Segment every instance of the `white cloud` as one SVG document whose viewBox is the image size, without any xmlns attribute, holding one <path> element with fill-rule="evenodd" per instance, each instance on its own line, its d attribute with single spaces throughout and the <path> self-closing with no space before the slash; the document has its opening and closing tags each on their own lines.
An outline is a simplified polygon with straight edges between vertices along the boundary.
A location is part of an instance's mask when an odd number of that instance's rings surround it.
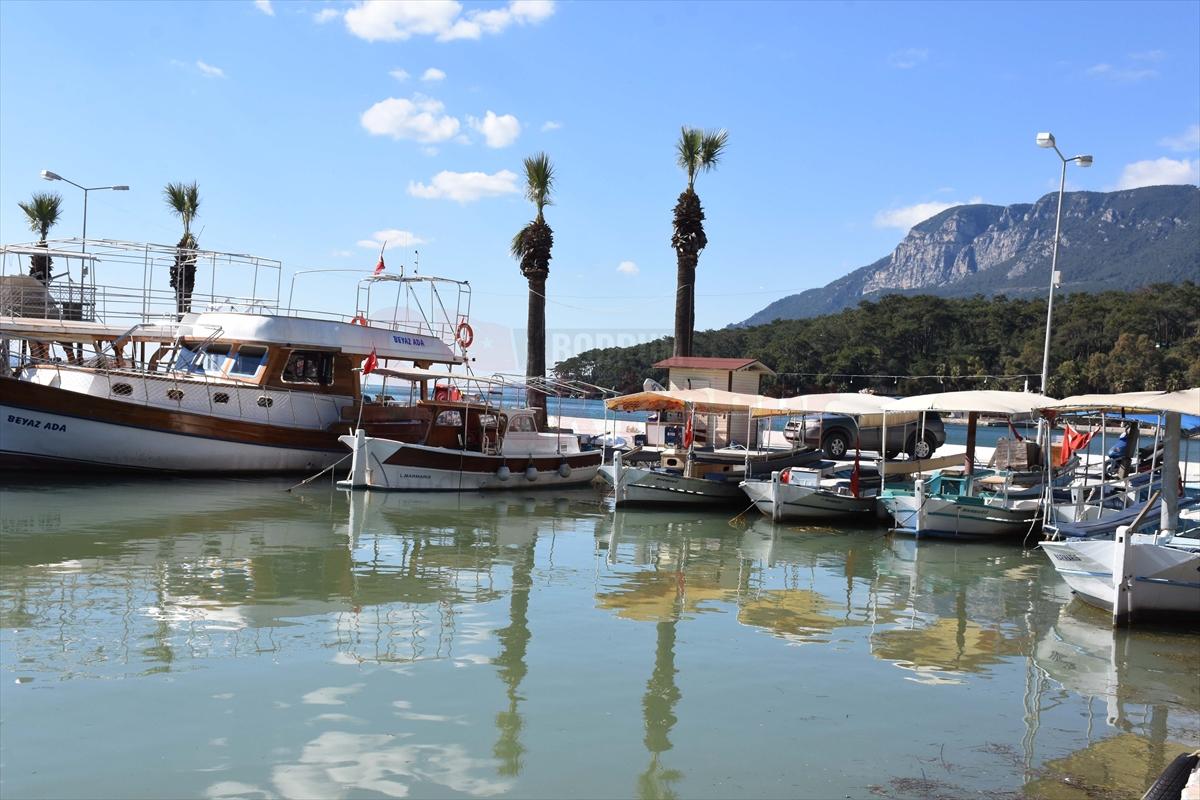
<svg viewBox="0 0 1200 800">
<path fill-rule="evenodd" d="M 880 211 L 874 216 L 874 223 L 875 227 L 898 228 L 907 231 L 917 224 L 955 206 L 967 204 L 977 204 L 982 202 L 982 197 L 974 197 L 964 203 L 962 201 L 950 202 L 932 201 Z"/>
<path fill-rule="evenodd" d="M 434 143 L 453 138 L 459 133 L 460 123 L 457 118 L 444 114 L 444 104 L 437 100 L 420 95 L 414 95 L 412 99 L 388 98 L 376 103 L 361 115 L 361 125 L 373 135 L 386 135 L 396 139 L 410 139 L 423 143 Z"/>
<path fill-rule="evenodd" d="M 546 121 L 541 127 L 541 131 L 544 132 L 556 131 L 562 128 L 562 123 L 550 120 L 552 121 Z"/>
<path fill-rule="evenodd" d="M 347 258 L 353 255 L 352 251 L 348 250 L 335 250 L 331 252 L 331 256 L 337 258 Z"/>
<path fill-rule="evenodd" d="M 640 270 L 637 264 L 632 261 L 621 261 L 617 267 L 616 271 L 623 274 L 631 275 L 635 275 L 639 274 Z"/>
<path fill-rule="evenodd" d="M 389 75 L 399 82 L 404 82 L 410 77 L 409 73 L 403 69 L 397 68 L 389 71 Z"/>
<path fill-rule="evenodd" d="M 420 79 L 425 82 L 435 82 L 443 80 L 446 78 L 446 73 L 439 69 L 431 67 L 424 71 Z"/>
<path fill-rule="evenodd" d="M 474 202 L 484 197 L 498 196 L 517 192 L 517 174 L 507 170 L 502 170 L 491 175 L 481 172 L 470 172 L 462 173 L 443 171 L 436 174 L 428 185 L 420 182 L 409 182 L 408 193 L 415 197 L 429 199 L 447 199 L 462 203 Z"/>
<path fill-rule="evenodd" d="M 268 16 L 274 16 L 275 12 L 272 6 L 271 0 L 254 0 L 254 4 L 257 9 Z"/>
<path fill-rule="evenodd" d="M 411 232 L 397 229 L 387 229 L 374 232 L 369 239 L 359 240 L 356 244 L 360 247 L 374 250 L 378 250 L 386 241 L 386 249 L 390 250 L 400 247 L 410 247 L 414 245 L 425 243 L 425 240 Z"/>
<path fill-rule="evenodd" d="M 1155 160 L 1145 160 L 1132 163 L 1125 166 L 1116 187 L 1118 189 L 1129 189 L 1147 186 L 1174 184 L 1200 184 L 1200 160 L 1175 160 L 1163 157 Z"/>
<path fill-rule="evenodd" d="M 1160 62 L 1165 59 L 1166 54 L 1163 50 L 1156 49 L 1146 51 L 1138 52 L 1128 54 L 1130 59 L 1138 61 Z"/>
<path fill-rule="evenodd" d="M 900 69 L 910 69 L 926 61 L 929 55 L 929 50 L 922 48 L 908 48 L 891 53 L 888 57 L 888 63 L 893 67 Z"/>
<path fill-rule="evenodd" d="M 1200 124 L 1193 124 L 1181 134 L 1177 136 L 1165 137 L 1158 141 L 1160 145 L 1177 152 L 1188 152 L 1200 150 Z"/>
<path fill-rule="evenodd" d="M 468 123 L 470 127 L 484 135 L 488 147 L 495 148 L 507 147 L 516 141 L 521 131 L 521 126 L 519 120 L 511 114 L 497 115 L 489 109 L 482 120 L 474 117 L 468 117 Z"/>
<path fill-rule="evenodd" d="M 1085 74 L 1091 77 L 1122 83 L 1131 83 L 1158 76 L 1158 72 L 1153 69 L 1139 68 L 1116 67 L 1108 63 L 1098 63 L 1085 70 Z"/>
<path fill-rule="evenodd" d="M 403 41 L 415 36 L 435 36 L 440 42 L 461 39 L 479 39 L 484 33 L 497 34 L 513 24 L 523 25 L 539 23 L 554 13 L 555 5 L 554 0 L 512 0 L 506 7 L 483 10 L 474 10 L 463 13 L 463 6 L 455 0 L 361 0 L 345 13 L 346 26 L 352 34 L 368 41 Z"/>
<path fill-rule="evenodd" d="M 324 8 L 313 14 L 314 21 L 319 24 L 323 24 L 341 16 L 341 11 L 335 8 Z"/>
<path fill-rule="evenodd" d="M 206 63 L 201 60 L 196 60 L 195 66 L 204 77 L 223 78 L 227 77 L 224 70 L 218 67 Z"/>
</svg>

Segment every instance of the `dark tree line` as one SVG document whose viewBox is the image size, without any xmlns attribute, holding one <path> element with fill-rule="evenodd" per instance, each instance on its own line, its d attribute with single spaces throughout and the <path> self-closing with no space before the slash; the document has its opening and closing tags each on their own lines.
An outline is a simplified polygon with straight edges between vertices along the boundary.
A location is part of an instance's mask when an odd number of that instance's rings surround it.
<svg viewBox="0 0 1200 800">
<path fill-rule="evenodd" d="M 789 396 L 798 393 L 871 389 L 882 393 L 903 394 L 982 388 L 1022 389 L 1025 378 L 979 380 L 978 376 L 1028 375 L 1029 389 L 1039 389 L 1046 306 L 1045 300 L 1010 299 L 1003 296 L 959 299 L 893 295 L 824 317 L 777 321 L 756 327 L 697 332 L 693 355 L 757 358 L 780 374 L 762 384 L 766 393 Z M 1078 393 L 1171 389 L 1200 385 L 1200 285 L 1189 282 L 1177 285 L 1160 284 L 1128 292 L 1076 293 L 1058 299 L 1055 306 L 1048 393 L 1060 397 Z M 652 369 L 651 364 L 673 355 L 673 339 L 666 337 L 640 346 L 591 350 L 555 365 L 555 373 L 562 378 L 583 380 L 625 392 L 638 391 L 647 376 L 665 382 L 665 371 Z M 915 379 L 866 377 L 875 376 L 941 376 Z"/>
</svg>

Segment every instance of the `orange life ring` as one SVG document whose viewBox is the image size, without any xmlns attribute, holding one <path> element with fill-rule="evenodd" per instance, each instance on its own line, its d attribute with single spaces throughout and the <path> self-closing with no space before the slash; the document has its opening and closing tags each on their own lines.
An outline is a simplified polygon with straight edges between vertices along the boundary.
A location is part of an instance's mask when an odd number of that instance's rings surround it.
<svg viewBox="0 0 1200 800">
<path fill-rule="evenodd" d="M 474 338 L 473 330 L 468 322 L 462 321 L 458 326 L 456 332 L 456 342 L 464 349 L 469 348 L 473 342 Z"/>
<path fill-rule="evenodd" d="M 351 320 L 351 324 L 356 324 L 362 326 L 368 326 L 368 321 L 362 314 L 358 314 Z"/>
</svg>

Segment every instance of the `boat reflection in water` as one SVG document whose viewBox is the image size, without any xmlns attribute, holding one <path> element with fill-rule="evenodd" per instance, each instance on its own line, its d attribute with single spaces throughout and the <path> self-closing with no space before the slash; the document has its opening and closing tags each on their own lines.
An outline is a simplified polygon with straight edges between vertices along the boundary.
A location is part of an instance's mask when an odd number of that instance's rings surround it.
<svg viewBox="0 0 1200 800">
<path fill-rule="evenodd" d="M 1200 691 L 1194 683 L 1197 636 L 1112 633 L 1106 616 L 1078 606 L 1040 553 L 993 545 L 912 541 L 879 532 L 788 527 L 755 517 L 749 526 L 731 527 L 723 516 L 605 509 L 593 491 L 492 495 L 348 494 L 313 484 L 289 494 L 283 481 L 169 481 L 0 486 L 0 724 L 23 735 L 5 739 L 4 794 L 66 797 L 139 794 L 229 797 L 466 796 L 970 796 L 989 792 L 1071 797 L 1068 786 L 1140 786 L 1184 745 L 1198 743 Z M 912 790 L 923 774 L 940 783 Z"/>
</svg>

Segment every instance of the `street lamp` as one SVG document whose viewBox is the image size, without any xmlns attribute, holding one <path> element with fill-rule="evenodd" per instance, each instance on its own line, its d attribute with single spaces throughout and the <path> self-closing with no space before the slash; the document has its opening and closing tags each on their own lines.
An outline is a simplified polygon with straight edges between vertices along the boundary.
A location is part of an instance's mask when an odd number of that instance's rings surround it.
<svg viewBox="0 0 1200 800">
<path fill-rule="evenodd" d="M 1094 161 L 1092 155 L 1078 155 L 1067 159 L 1058 148 L 1053 134 L 1049 132 L 1039 132 L 1036 141 L 1039 147 L 1053 149 L 1062 162 L 1062 168 L 1057 208 L 1055 232 L 1053 243 L 1051 272 L 1041 382 L 1041 393 L 1047 393 L 1049 354 L 1054 288 L 1059 279 L 1057 268 L 1057 256 L 1060 232 L 1062 208 L 1067 165 L 1072 162 L 1077 162 L 1080 167 L 1090 167 Z"/>
<path fill-rule="evenodd" d="M 116 185 L 96 187 L 85 187 L 48 170 L 42 170 L 40 174 L 42 178 L 48 181 L 56 181 L 60 180 L 70 184 L 84 191 L 83 223 L 83 247 L 86 252 L 86 231 L 88 199 L 88 192 L 92 191 L 101 190 L 128 191 L 130 186 L 124 185 Z"/>
</svg>

